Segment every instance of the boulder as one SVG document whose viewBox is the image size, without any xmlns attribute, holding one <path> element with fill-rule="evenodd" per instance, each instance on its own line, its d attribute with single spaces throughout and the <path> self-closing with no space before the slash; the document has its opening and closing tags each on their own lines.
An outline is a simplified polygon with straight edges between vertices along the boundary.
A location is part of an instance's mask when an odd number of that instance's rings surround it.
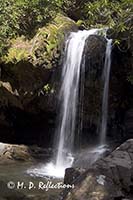
<svg viewBox="0 0 133 200">
<path fill-rule="evenodd" d="M 129 139 L 131 140 L 128 140 L 114 151 L 107 157 L 103 159 L 102 159 L 98 162 L 95 163 L 95 167 L 98 171 L 103 172 L 104 172 L 104 175 L 107 176 L 112 179 L 114 183 L 119 185 L 121 188 L 123 190 L 128 193 L 129 192 L 131 192 L 131 188 L 133 184 L 132 180 L 133 172 L 133 139 Z"/>
<path fill-rule="evenodd" d="M 83 174 L 86 170 L 81 168 L 67 168 L 65 171 L 64 184 L 70 184 L 76 179 Z"/>
<path fill-rule="evenodd" d="M 75 186 L 74 190 L 68 191 L 64 191 L 62 195 L 61 195 L 59 199 L 66 200 L 95 200 L 93 199 L 100 200 L 115 200 L 119 199 L 122 200 L 127 199 L 131 199 L 131 198 L 133 194 L 133 139 L 130 139 L 117 148 L 108 156 L 104 158 L 99 160 L 93 165 L 91 169 L 89 169 L 84 173 L 79 176 L 78 176 L 76 180 L 72 182 Z"/>
<path fill-rule="evenodd" d="M 94 142 L 94 138 L 96 140 L 99 121 L 101 113 L 102 92 L 102 78 L 101 80 L 104 63 L 106 47 L 106 40 L 103 36 L 93 35 L 92 35 L 87 38 L 85 45 L 84 52 L 85 71 L 84 92 L 84 96 L 82 100 L 83 102 L 83 111 L 82 120 L 81 118 L 83 125 L 83 139 L 85 143 L 87 143 L 86 142 L 91 144 Z M 82 102 L 79 103 L 82 104 Z M 91 138 L 90 136 L 91 133 Z"/>
<path fill-rule="evenodd" d="M 15 145 L 12 144 L 0 143 L 0 164 L 2 164 L 18 161 L 33 161 L 33 158 L 31 154 L 30 150 L 27 146 L 23 145 L 17 145 L 13 144 Z"/>
</svg>

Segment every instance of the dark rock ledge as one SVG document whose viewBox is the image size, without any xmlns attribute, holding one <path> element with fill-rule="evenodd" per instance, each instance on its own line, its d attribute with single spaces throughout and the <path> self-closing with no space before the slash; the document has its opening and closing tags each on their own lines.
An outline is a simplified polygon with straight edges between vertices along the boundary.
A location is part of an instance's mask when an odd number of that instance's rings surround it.
<svg viewBox="0 0 133 200">
<path fill-rule="evenodd" d="M 10 144 L 4 143 L 0 143 L 0 165 L 15 163 L 18 161 L 23 162 L 41 162 L 41 161 L 45 162 L 45 160 L 48 160 L 52 154 L 52 149 L 48 148 L 46 149 L 39 147 L 35 145 L 29 146 L 24 145 Z"/>
<path fill-rule="evenodd" d="M 92 168 L 83 173 L 84 172 L 80 169 L 79 173 L 74 171 L 75 170 L 70 170 L 68 171 L 72 172 L 71 176 L 75 175 L 76 173 L 78 174 L 78 178 L 77 178 L 72 182 L 76 185 L 74 189 L 70 191 L 66 191 L 66 189 L 61 195 L 59 199 L 62 200 L 117 200 L 132 200 L 133 198 L 133 139 L 129 139 L 131 140 L 128 140 L 115 150 L 108 156 L 96 162 L 92 167 Z M 79 175 L 80 172 L 80 177 Z M 67 176 L 66 179 L 67 181 Z"/>
</svg>

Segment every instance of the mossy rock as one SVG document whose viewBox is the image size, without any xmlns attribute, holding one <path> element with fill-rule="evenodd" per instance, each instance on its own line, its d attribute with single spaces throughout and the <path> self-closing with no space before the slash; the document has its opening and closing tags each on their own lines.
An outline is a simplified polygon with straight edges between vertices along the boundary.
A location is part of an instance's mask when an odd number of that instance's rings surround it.
<svg viewBox="0 0 133 200">
<path fill-rule="evenodd" d="M 56 65 L 58 61 L 60 56 L 60 51 L 62 47 L 65 37 L 70 31 L 77 30 L 77 26 L 75 22 L 67 17 L 64 16 L 59 14 L 56 17 L 52 23 L 47 24 L 47 26 L 38 29 L 35 36 L 31 39 L 27 39 L 23 36 L 17 38 L 10 41 L 10 47 L 6 56 L 5 55 L 2 59 L 4 63 L 11 63 L 15 64 L 21 61 L 27 61 L 31 63 L 35 66 L 42 66 L 46 68 L 51 68 Z"/>
</svg>

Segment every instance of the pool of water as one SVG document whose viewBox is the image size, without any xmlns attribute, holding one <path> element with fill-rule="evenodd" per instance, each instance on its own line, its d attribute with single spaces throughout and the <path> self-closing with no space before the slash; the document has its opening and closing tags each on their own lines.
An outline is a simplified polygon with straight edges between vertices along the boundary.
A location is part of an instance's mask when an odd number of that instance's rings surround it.
<svg viewBox="0 0 133 200">
<path fill-rule="evenodd" d="M 51 165 L 51 162 L 46 163 L 42 162 L 16 162 L 13 164 L 14 163 L 6 164 L 1 164 L 0 167 L 0 200 L 56 200 L 63 189 L 63 181 L 62 171 L 61 169 L 55 170 L 53 165 Z M 97 160 L 103 156 L 104 152 L 106 152 L 108 148 L 105 146 L 98 146 L 94 147 L 85 149 L 74 155 L 74 159 L 73 167 L 77 167 L 88 168 Z M 54 173 L 56 172 L 57 174 Z"/>
<path fill-rule="evenodd" d="M 52 178 L 43 176 L 44 177 L 39 176 L 35 174 L 30 174 L 26 171 L 34 166 L 35 167 L 41 165 L 41 162 L 40 164 L 36 163 L 25 163 L 21 162 L 23 163 L 18 163 L 7 165 L 0 165 L 0 200 L 1 200 L 1 198 L 9 200 L 20 200 L 21 198 L 24 200 L 28 198 L 29 199 L 34 199 L 36 200 L 39 196 L 43 198 L 45 200 L 49 200 L 53 199 L 55 200 L 59 193 L 61 192 L 62 188 L 50 188 L 57 184 L 63 184 L 63 179 Z"/>
</svg>

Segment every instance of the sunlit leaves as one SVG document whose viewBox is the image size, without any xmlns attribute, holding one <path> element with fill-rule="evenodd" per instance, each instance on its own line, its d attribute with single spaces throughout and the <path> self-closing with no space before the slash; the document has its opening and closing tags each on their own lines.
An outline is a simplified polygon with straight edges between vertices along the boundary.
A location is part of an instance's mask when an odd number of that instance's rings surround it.
<svg viewBox="0 0 133 200">
<path fill-rule="evenodd" d="M 48 0 L 0 0 L 0 53 L 2 53 L 2 50 L 7 46 L 8 40 L 9 39 L 19 35 L 25 35 L 29 37 L 33 35 L 36 28 L 43 26 L 46 23 L 53 17 L 56 10 L 56 9 L 53 8 L 53 3 Z"/>
<path fill-rule="evenodd" d="M 132 32 L 131 31 L 131 24 L 127 23 L 132 17 L 133 10 L 132 1 L 133 0 L 123 0 L 119 1 L 113 0 L 98 0 L 92 1 L 94 0 L 90 1 L 86 1 L 86 2 L 82 8 L 82 14 L 80 17 L 81 20 L 83 20 L 87 28 L 92 27 L 108 27 L 114 30 L 119 33 L 121 32 L 122 33 L 126 31 Z"/>
</svg>

